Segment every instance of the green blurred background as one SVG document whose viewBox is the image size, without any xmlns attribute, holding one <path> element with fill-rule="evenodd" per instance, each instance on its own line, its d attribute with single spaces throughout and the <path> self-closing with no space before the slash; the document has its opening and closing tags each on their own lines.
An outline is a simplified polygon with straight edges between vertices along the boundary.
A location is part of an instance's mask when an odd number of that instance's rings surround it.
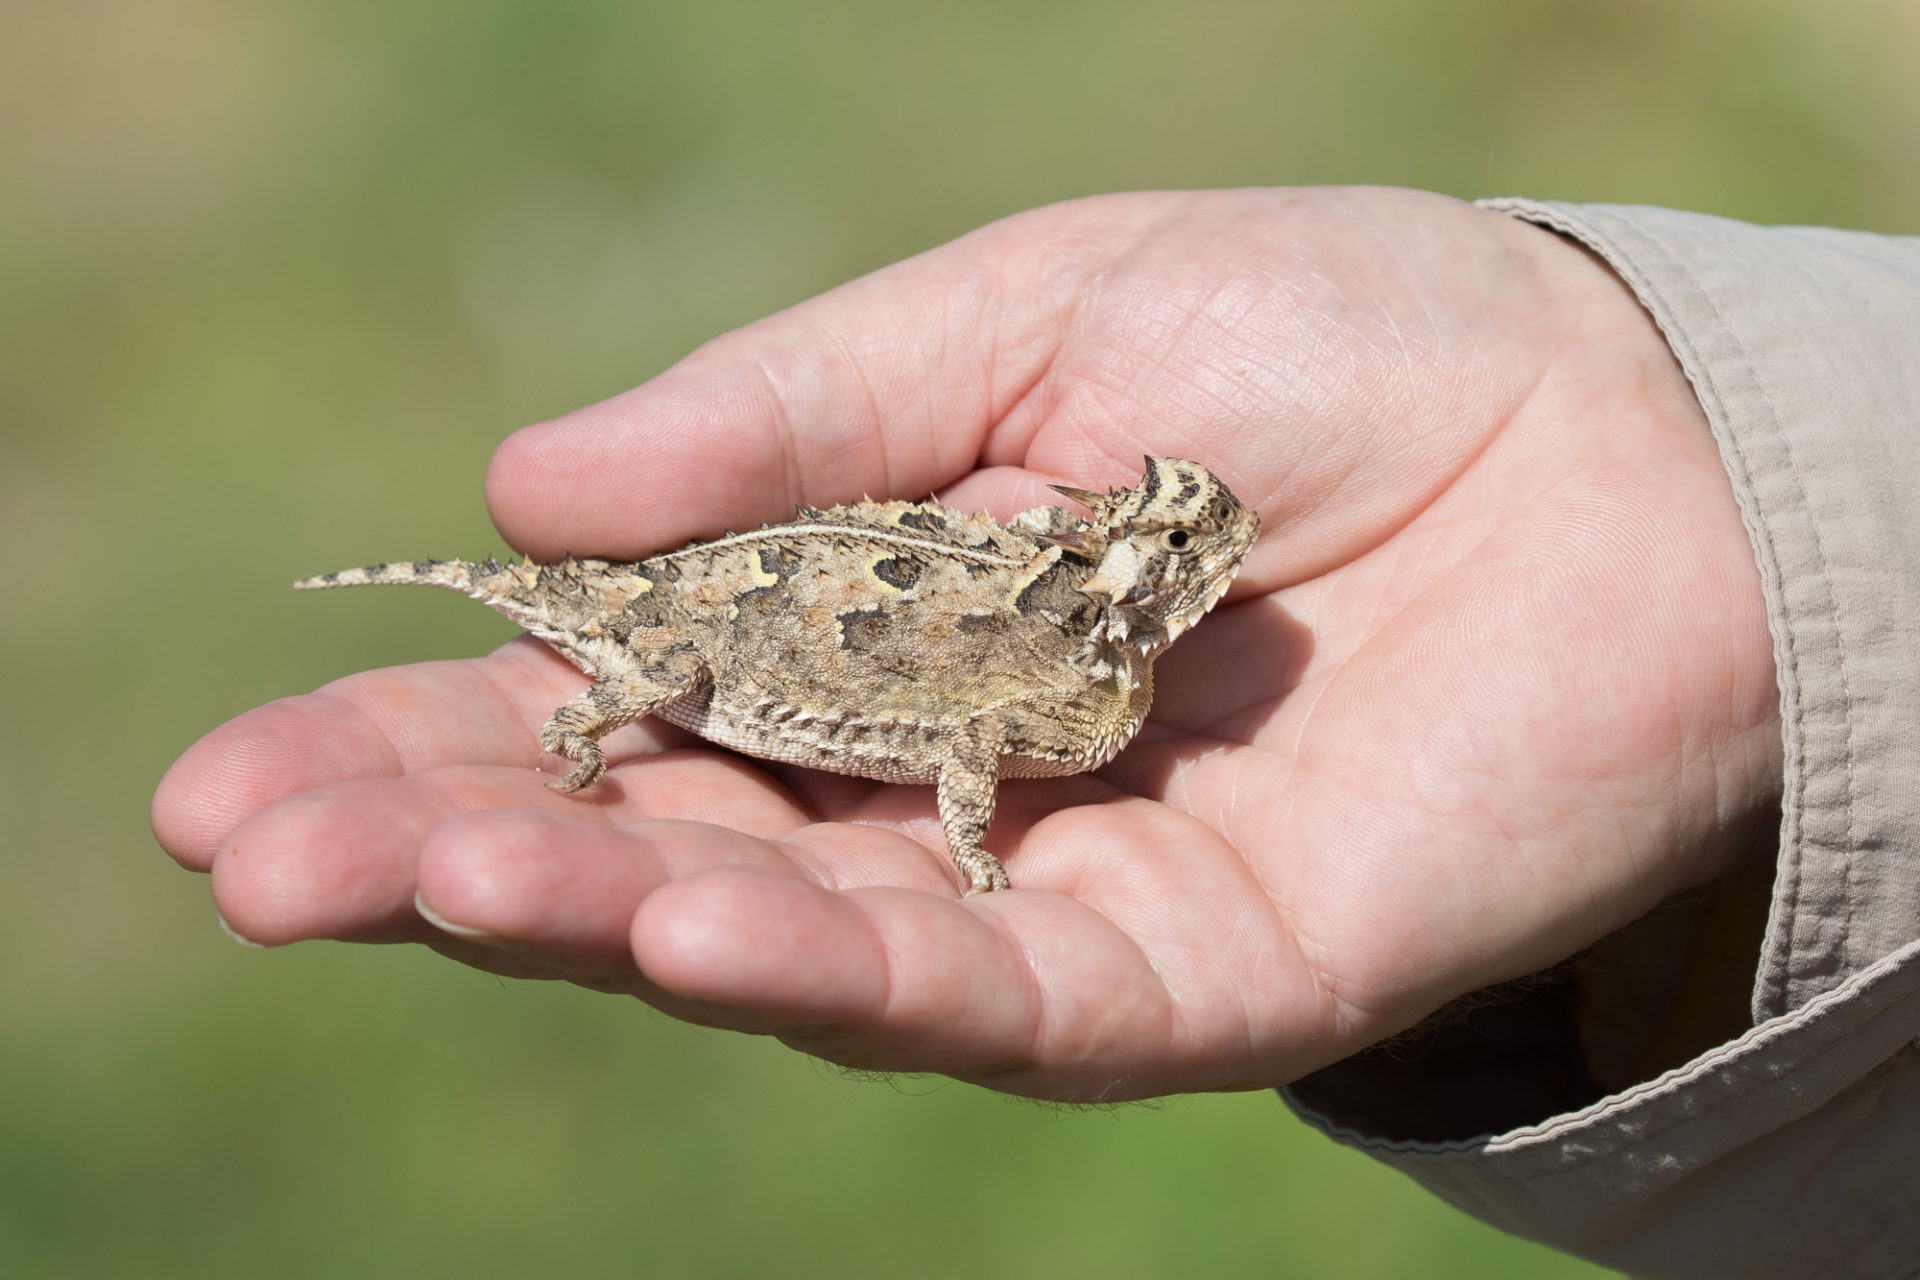
<svg viewBox="0 0 1920 1280">
<path fill-rule="evenodd" d="M 1050 1111 L 935 1079 L 862 1084 L 771 1044 L 691 1028 L 575 988 L 496 981 L 412 948 L 239 949 L 219 934 L 204 886 L 159 854 L 145 826 L 148 793 L 173 754 L 226 716 L 363 666 L 483 652 L 508 632 L 492 615 L 440 596 L 295 598 L 293 576 L 394 556 L 497 550 L 478 492 L 490 446 L 511 428 L 627 388 L 718 332 L 1008 212 L 1117 188 L 1342 182 L 1669 204 L 1746 218 L 1920 231 L 1919 9 L 1908 3 L 1250 3 L 675 4 L 81 1 L 0 6 L 0 523 L 9 557 L 0 620 L 0 1272 L 8 1276 L 948 1275 L 1558 1277 L 1601 1273 L 1480 1226 L 1293 1122 L 1270 1094 L 1193 1098 L 1111 1112 Z"/>
</svg>

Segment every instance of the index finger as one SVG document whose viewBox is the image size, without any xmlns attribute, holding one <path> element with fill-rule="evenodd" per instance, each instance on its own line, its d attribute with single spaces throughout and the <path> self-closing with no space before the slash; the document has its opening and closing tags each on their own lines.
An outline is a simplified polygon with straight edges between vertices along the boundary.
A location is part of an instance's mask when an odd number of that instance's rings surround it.
<svg viewBox="0 0 1920 1280">
<path fill-rule="evenodd" d="M 515 433 L 500 445 L 487 472 L 487 498 L 506 540 L 539 560 L 572 553 L 633 560 L 699 536 L 789 518 L 796 507 L 852 500 L 862 495 L 919 497 L 966 475 L 979 462 L 990 431 L 1044 375 L 1089 278 L 1119 245 L 1138 235 L 1158 200 L 1134 197 L 1083 201 L 1017 215 L 713 340 L 656 378 L 619 396 Z"/>
</svg>

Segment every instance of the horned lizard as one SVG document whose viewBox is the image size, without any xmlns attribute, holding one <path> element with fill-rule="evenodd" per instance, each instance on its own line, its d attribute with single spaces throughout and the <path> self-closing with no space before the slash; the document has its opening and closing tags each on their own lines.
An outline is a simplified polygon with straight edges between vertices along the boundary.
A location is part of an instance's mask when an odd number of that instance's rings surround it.
<svg viewBox="0 0 1920 1280">
<path fill-rule="evenodd" d="M 793 520 L 628 563 L 569 558 L 557 565 L 425 560 L 348 570 L 297 582 L 300 589 L 373 584 L 424 584 L 466 592 L 542 639 L 595 680 L 588 689 L 556 710 L 539 733 L 540 744 L 578 766 L 552 786 L 571 793 L 597 782 L 607 765 L 596 739 L 648 713 L 747 755 L 897 783 L 935 784 L 943 834 L 969 894 L 1010 887 L 1002 862 L 982 847 L 1002 777 L 1059 776 L 1099 768 L 1133 737 L 1149 711 L 1154 658 L 1220 600 L 1258 534 L 1259 519 L 1206 469 L 1192 462 L 1150 457 L 1138 486 L 1101 495 L 1062 485 L 1055 489 L 1092 512 L 1089 520 L 1052 506 L 1025 511 L 1003 526 L 986 514 L 963 514 L 933 503 L 873 502 L 799 511 Z"/>
</svg>

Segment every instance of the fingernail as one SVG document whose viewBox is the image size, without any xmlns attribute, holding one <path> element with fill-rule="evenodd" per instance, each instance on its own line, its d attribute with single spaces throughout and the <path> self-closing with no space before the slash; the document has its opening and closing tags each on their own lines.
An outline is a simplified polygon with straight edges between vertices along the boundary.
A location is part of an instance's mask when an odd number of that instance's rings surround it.
<svg viewBox="0 0 1920 1280">
<path fill-rule="evenodd" d="M 477 943 L 495 943 L 500 941 L 497 936 L 486 930 L 453 922 L 438 914 L 425 903 L 417 891 L 414 897 L 414 905 L 417 912 L 423 919 L 436 928 L 456 938 Z"/>
<path fill-rule="evenodd" d="M 266 949 L 264 944 L 252 940 L 242 935 L 226 920 L 224 916 L 216 911 L 216 918 L 220 928 L 230 939 L 243 946 L 253 949 Z"/>
</svg>

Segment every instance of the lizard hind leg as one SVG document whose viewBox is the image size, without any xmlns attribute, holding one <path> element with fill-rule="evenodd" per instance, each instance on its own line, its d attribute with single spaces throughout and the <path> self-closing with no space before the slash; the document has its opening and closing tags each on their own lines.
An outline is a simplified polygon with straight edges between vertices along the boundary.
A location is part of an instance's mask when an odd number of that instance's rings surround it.
<svg viewBox="0 0 1920 1280">
<path fill-rule="evenodd" d="M 977 726 L 952 741 L 937 778 L 937 806 L 952 860 L 967 884 L 964 897 L 1009 888 L 1011 883 L 1000 860 L 981 846 L 996 809 L 1000 766 L 999 743 L 995 735 L 979 732 Z"/>
<path fill-rule="evenodd" d="M 635 665 L 604 673 L 589 688 L 554 711 L 538 735 L 543 749 L 576 762 L 576 767 L 563 778 L 547 784 L 562 793 L 575 793 L 593 784 L 605 773 L 606 761 L 598 739 L 692 689 L 703 673 L 697 660 L 654 667 Z"/>
</svg>

